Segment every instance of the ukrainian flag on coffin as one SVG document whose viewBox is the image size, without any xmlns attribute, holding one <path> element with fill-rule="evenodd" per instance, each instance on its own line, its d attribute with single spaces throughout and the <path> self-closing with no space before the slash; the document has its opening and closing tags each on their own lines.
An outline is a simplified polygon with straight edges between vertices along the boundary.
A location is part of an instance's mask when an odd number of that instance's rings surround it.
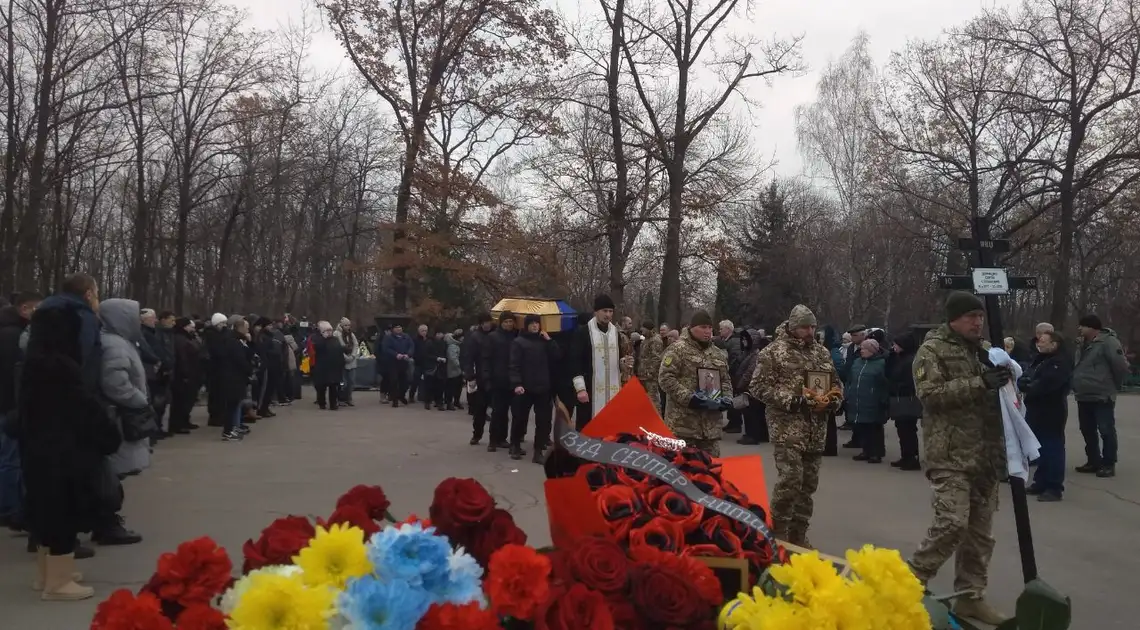
<svg viewBox="0 0 1140 630">
<path fill-rule="evenodd" d="M 577 321 L 577 312 L 564 301 L 550 298 L 534 297 L 508 297 L 500 300 L 491 310 L 492 316 L 497 319 L 502 312 L 509 311 L 515 314 L 518 326 L 522 327 L 523 319 L 526 315 L 535 314 L 540 315 L 543 330 L 552 333 L 575 329 Z"/>
</svg>

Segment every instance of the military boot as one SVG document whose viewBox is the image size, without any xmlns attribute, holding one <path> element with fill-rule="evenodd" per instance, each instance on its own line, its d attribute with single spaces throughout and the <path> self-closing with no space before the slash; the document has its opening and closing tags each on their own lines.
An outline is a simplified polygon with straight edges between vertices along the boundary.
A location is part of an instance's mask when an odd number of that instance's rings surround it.
<svg viewBox="0 0 1140 630">
<path fill-rule="evenodd" d="M 996 626 L 1006 621 L 1007 617 L 995 609 L 983 598 L 960 597 L 955 603 L 953 609 L 954 614 L 963 617 L 969 618 L 987 624 Z"/>
</svg>

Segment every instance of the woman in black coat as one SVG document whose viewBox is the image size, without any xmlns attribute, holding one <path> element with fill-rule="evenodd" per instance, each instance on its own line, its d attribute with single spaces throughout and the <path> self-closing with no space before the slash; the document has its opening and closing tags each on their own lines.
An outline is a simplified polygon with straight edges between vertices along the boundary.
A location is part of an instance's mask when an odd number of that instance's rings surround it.
<svg viewBox="0 0 1140 630">
<path fill-rule="evenodd" d="M 326 321 L 318 322 L 319 336 L 313 340 L 314 354 L 311 372 L 313 383 L 316 390 L 317 404 L 321 409 L 325 409 L 327 399 L 327 408 L 334 411 L 338 409 L 340 385 L 344 377 L 345 358 L 345 347 L 333 335 L 333 329 L 330 323 Z"/>
<path fill-rule="evenodd" d="M 890 414 L 895 423 L 900 447 L 901 459 L 891 462 L 891 466 L 905 470 L 922 470 L 919 459 L 918 426 L 921 415 L 921 404 L 916 396 L 916 391 L 912 368 L 919 344 L 914 334 L 904 334 L 894 340 L 892 352 L 887 361 L 886 371 L 890 401 Z"/>
<path fill-rule="evenodd" d="M 253 366 L 247 337 L 248 323 L 242 317 L 231 317 L 232 328 L 228 329 L 219 328 L 217 334 L 211 337 L 212 345 L 209 349 L 213 383 L 217 390 L 217 404 L 223 420 L 223 439 L 227 441 L 238 441 L 249 431 L 242 423 L 242 407 L 253 371 Z"/>
<path fill-rule="evenodd" d="M 1065 448 L 1065 427 L 1067 422 L 1068 398 L 1071 388 L 1073 366 L 1066 353 L 1061 350 L 1065 339 L 1058 333 L 1051 331 L 1042 334 L 1037 341 L 1038 354 L 1029 368 L 1018 381 L 1018 387 L 1025 395 L 1026 421 L 1041 444 L 1040 454 L 1032 483 L 1026 493 L 1038 495 L 1038 500 L 1045 502 L 1060 501 L 1064 490 Z"/>
<path fill-rule="evenodd" d="M 103 479 L 103 458 L 117 450 L 121 438 L 96 397 L 99 325 L 91 304 L 97 304 L 96 297 L 81 298 L 65 291 L 42 302 L 31 319 L 29 338 L 19 384 L 17 434 L 26 491 L 26 507 L 30 534 L 38 545 L 40 573 L 37 584 L 44 600 L 74 600 L 92 597 L 94 590 L 74 582 L 74 556 L 77 532 L 90 530 L 102 506 L 96 480 Z M 95 295 L 93 280 L 88 295 Z"/>
<path fill-rule="evenodd" d="M 747 392 L 758 361 L 760 350 L 767 346 L 767 340 L 758 339 L 758 331 L 745 331 L 740 334 L 742 357 L 733 384 L 734 392 Z M 736 443 L 744 445 L 753 445 L 769 442 L 769 433 L 766 421 L 766 409 L 764 403 L 749 396 L 747 406 L 742 410 L 744 434 Z"/>
</svg>

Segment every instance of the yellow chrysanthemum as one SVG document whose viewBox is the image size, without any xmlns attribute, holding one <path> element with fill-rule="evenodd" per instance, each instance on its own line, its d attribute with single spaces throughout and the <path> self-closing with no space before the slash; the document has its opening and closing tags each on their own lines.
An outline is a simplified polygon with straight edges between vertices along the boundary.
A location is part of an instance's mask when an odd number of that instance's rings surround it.
<svg viewBox="0 0 1140 630">
<path fill-rule="evenodd" d="M 809 603 L 813 595 L 816 591 L 841 584 L 843 580 L 839 576 L 832 563 L 821 558 L 818 552 L 812 551 L 811 553 L 793 555 L 788 564 L 770 567 L 770 574 L 777 581 L 787 587 L 798 603 Z"/>
<path fill-rule="evenodd" d="M 303 570 L 302 576 L 306 584 L 311 586 L 322 585 L 343 589 L 350 578 L 363 576 L 371 573 L 373 569 L 363 542 L 364 534 L 359 528 L 343 525 L 333 525 L 327 529 L 318 526 L 315 537 L 310 542 L 292 561 Z"/>
<path fill-rule="evenodd" d="M 247 588 L 232 610 L 228 623 L 231 630 L 328 630 L 329 620 L 334 613 L 335 591 L 327 587 L 306 587 L 299 575 L 279 575 L 265 573 L 252 576 Z"/>
</svg>

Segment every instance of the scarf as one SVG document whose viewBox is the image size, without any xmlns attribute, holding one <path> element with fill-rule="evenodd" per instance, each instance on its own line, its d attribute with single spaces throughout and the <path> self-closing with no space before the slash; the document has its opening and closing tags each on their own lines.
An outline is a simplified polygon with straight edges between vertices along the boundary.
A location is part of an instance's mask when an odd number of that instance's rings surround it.
<svg viewBox="0 0 1140 630">
<path fill-rule="evenodd" d="M 621 388 L 619 356 L 619 342 L 616 327 L 611 323 L 605 332 L 600 329 L 595 318 L 589 321 L 588 326 L 592 346 L 593 368 L 592 380 L 589 391 L 594 417 L 615 396 Z"/>
<path fill-rule="evenodd" d="M 994 348 L 988 351 L 989 361 L 996 366 L 1007 365 L 1013 373 L 1012 380 L 999 390 L 1007 459 L 1007 471 L 1010 476 L 1016 476 L 1028 482 L 1029 461 L 1038 458 L 1041 445 L 1024 419 L 1024 406 L 1019 398 L 1016 383 L 1022 372 L 1020 366 L 1002 349 Z"/>
</svg>

